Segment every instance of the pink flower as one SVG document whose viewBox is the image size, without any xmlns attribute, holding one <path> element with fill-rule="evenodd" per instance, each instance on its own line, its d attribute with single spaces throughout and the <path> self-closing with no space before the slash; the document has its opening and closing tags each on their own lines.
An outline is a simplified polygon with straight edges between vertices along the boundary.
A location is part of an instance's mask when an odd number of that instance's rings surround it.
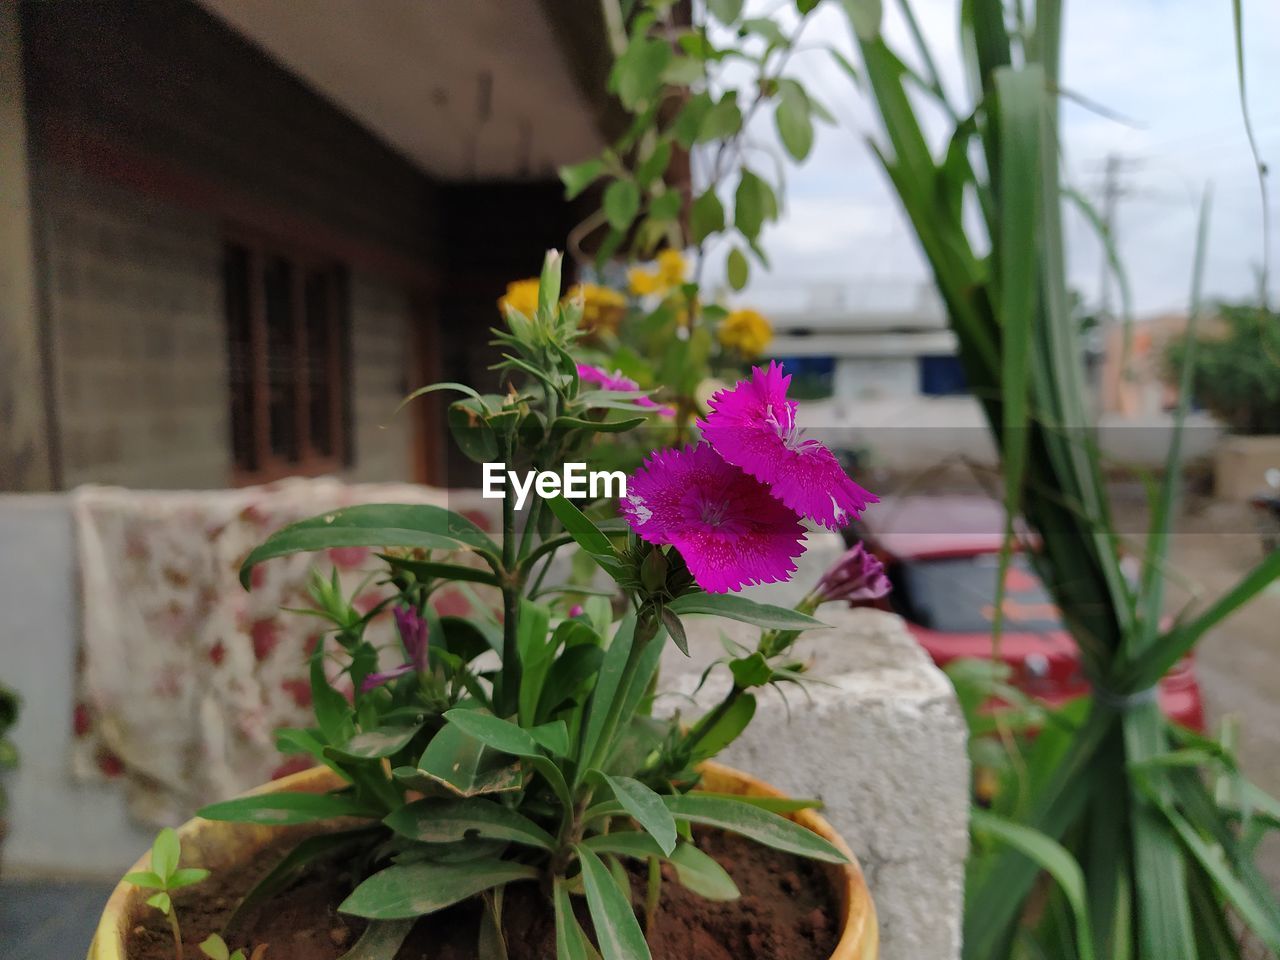
<svg viewBox="0 0 1280 960">
<path fill-rule="evenodd" d="M 392 612 L 404 647 L 411 660 L 389 671 L 372 673 L 365 677 L 361 685 L 361 692 L 366 692 L 412 672 L 424 672 L 428 665 L 428 623 L 414 608 L 407 606 L 396 606 Z"/>
<path fill-rule="evenodd" d="M 749 380 L 742 380 L 732 389 L 718 391 L 709 402 L 711 412 L 699 428 L 720 456 L 768 486 L 773 495 L 801 515 L 830 528 L 840 528 L 878 499 L 850 479 L 829 449 L 817 440 L 803 438 L 795 423 L 797 403 L 787 399 L 786 392 L 791 379 L 775 361 L 765 370 L 755 367 Z"/>
<path fill-rule="evenodd" d="M 612 390 L 626 392 L 639 391 L 640 387 L 637 382 L 617 371 L 610 373 L 596 366 L 578 363 L 577 370 L 579 377 L 582 381 L 600 386 L 607 390 Z M 655 410 L 663 416 L 674 416 L 674 408 L 657 403 L 649 397 L 645 396 L 634 400 L 637 405 Z"/>
<path fill-rule="evenodd" d="M 859 542 L 841 556 L 837 562 L 824 574 L 814 591 L 820 602 L 845 600 L 854 606 L 883 598 L 891 591 L 891 584 L 881 561 L 865 549 L 864 543 Z"/>
<path fill-rule="evenodd" d="M 804 529 L 796 514 L 770 495 L 766 487 L 720 457 L 707 443 L 652 453 L 643 467 L 628 479 L 627 497 L 620 502 L 622 511 L 637 534 L 651 543 L 675 545 L 697 583 L 709 593 L 738 591 L 743 586 L 787 580 L 796 567 L 792 560 L 804 552 Z"/>
</svg>

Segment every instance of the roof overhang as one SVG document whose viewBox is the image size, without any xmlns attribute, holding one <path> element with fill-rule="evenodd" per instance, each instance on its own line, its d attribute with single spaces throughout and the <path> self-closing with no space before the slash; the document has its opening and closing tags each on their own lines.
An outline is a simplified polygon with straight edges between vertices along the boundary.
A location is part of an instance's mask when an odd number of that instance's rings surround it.
<svg viewBox="0 0 1280 960">
<path fill-rule="evenodd" d="M 448 181 L 538 179 L 552 176 L 559 165 L 580 161 L 601 150 L 600 104 L 583 95 L 589 81 L 599 82 L 601 57 L 608 58 L 603 29 L 566 28 L 564 17 L 550 16 L 542 0 L 308 0 L 199 0 L 210 10 L 432 177 Z M 582 4 L 584 17 L 599 4 Z"/>
</svg>

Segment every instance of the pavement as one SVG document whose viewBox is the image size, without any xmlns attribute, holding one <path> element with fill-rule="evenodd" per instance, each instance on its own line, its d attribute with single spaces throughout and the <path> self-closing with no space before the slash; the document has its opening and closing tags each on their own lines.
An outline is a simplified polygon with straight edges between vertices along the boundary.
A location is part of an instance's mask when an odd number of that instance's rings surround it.
<svg viewBox="0 0 1280 960">
<path fill-rule="evenodd" d="M 86 954 L 100 914 L 114 884 L 106 881 L 4 880 L 0 885 L 0 956 L 8 960 L 76 960 Z"/>
</svg>

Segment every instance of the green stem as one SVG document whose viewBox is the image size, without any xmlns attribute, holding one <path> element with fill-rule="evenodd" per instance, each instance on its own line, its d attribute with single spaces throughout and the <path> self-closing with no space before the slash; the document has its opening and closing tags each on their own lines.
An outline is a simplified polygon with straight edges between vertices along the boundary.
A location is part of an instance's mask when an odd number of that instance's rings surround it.
<svg viewBox="0 0 1280 960">
<path fill-rule="evenodd" d="M 503 658 L 502 667 L 495 680 L 494 702 L 496 715 L 505 717 L 515 712 L 521 676 L 521 667 L 517 642 L 518 614 L 523 585 L 518 570 L 514 501 L 508 496 L 502 499 L 503 563 L 502 587 L 504 616 L 503 625 Z M 506 460 L 510 464 L 513 450 L 509 439 L 506 448 Z"/>
<path fill-rule="evenodd" d="M 710 731 L 736 704 L 747 691 L 735 683 L 731 690 L 720 703 L 696 722 L 684 738 L 684 746 L 690 756 Z"/>
<path fill-rule="evenodd" d="M 174 940 L 176 960 L 184 960 L 184 951 L 182 935 L 180 929 L 175 906 L 171 903 L 167 917 L 172 935 Z"/>
<path fill-rule="evenodd" d="M 644 927 L 646 934 L 651 933 L 655 925 L 657 909 L 660 903 L 662 878 L 660 860 L 655 856 L 650 856 L 648 860 L 648 871 L 645 902 Z"/>
</svg>

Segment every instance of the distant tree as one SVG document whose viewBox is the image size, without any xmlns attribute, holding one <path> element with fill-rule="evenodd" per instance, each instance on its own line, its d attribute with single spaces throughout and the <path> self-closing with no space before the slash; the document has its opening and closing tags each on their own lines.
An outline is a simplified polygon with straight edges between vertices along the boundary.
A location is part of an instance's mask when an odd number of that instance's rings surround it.
<svg viewBox="0 0 1280 960">
<path fill-rule="evenodd" d="M 1234 433 L 1249 435 L 1280 433 L 1280 315 L 1251 304 L 1223 305 L 1218 308 L 1217 321 L 1198 336 L 1193 375 L 1193 399 L 1229 426 Z M 1170 375 L 1175 381 L 1185 355 L 1188 340 L 1185 334 L 1172 340 L 1166 349 L 1165 362 Z"/>
</svg>

